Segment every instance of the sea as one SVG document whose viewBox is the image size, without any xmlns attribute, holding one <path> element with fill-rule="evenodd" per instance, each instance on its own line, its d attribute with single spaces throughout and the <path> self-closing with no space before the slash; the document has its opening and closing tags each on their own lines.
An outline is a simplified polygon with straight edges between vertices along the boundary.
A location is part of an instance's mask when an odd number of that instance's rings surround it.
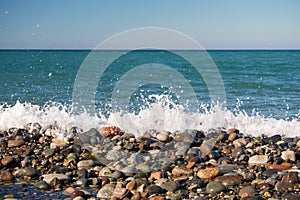
<svg viewBox="0 0 300 200">
<path fill-rule="evenodd" d="M 182 131 L 188 129 L 196 129 L 206 131 L 218 128 L 226 129 L 235 127 L 243 133 L 256 136 L 281 134 L 291 137 L 300 136 L 300 50 L 210 50 L 203 52 L 197 52 L 190 50 L 167 51 L 163 50 L 139 50 L 124 52 L 119 52 L 115 50 L 102 50 L 96 52 L 92 50 L 0 50 L 0 130 L 6 130 L 12 127 L 22 127 L 29 123 L 38 123 L 44 126 L 53 124 L 62 132 L 58 137 L 65 138 L 72 127 L 78 127 L 83 131 L 109 125 L 115 125 L 127 132 L 139 135 L 148 130 L 155 129 L 161 131 Z M 206 65 L 201 58 L 200 53 L 204 53 L 210 61 L 210 65 Z"/>
</svg>

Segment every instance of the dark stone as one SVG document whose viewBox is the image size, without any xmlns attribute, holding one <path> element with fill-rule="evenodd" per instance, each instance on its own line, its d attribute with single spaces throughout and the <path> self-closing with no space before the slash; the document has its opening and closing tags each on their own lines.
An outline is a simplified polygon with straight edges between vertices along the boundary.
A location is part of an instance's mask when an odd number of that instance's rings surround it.
<svg viewBox="0 0 300 200">
<path fill-rule="evenodd" d="M 37 189 L 44 190 L 50 190 L 51 188 L 51 186 L 47 183 L 45 181 L 41 181 L 37 183 L 36 182 L 35 186 Z"/>
<path fill-rule="evenodd" d="M 167 181 L 169 182 L 166 182 L 162 184 L 162 188 L 170 192 L 175 192 L 178 188 L 178 184 L 176 182 L 172 181 Z"/>
<path fill-rule="evenodd" d="M 160 186 L 152 184 L 153 185 L 148 186 L 145 191 L 150 195 L 155 194 L 161 194 L 162 192 L 162 188 Z"/>
<path fill-rule="evenodd" d="M 88 178 L 88 171 L 85 169 L 81 169 L 77 171 L 77 174 L 79 178 Z"/>
<path fill-rule="evenodd" d="M 20 170 L 20 175 L 24 177 L 24 176 L 31 177 L 37 177 L 39 173 L 35 168 L 30 167 L 26 167 Z"/>
<path fill-rule="evenodd" d="M 267 142 L 270 144 L 275 144 L 277 142 L 282 140 L 282 139 L 281 135 L 275 135 L 271 136 L 271 137 L 267 139 Z"/>
<path fill-rule="evenodd" d="M 284 192 L 291 190 L 293 190 L 293 186 L 294 188 L 293 184 L 286 182 L 281 182 L 283 181 L 276 183 L 275 188 L 275 190 L 278 190 Z"/>
<path fill-rule="evenodd" d="M 78 190 L 74 190 L 76 191 L 72 192 L 71 197 L 73 199 L 78 196 L 84 197 L 83 196 L 85 195 L 84 192 Z"/>
<path fill-rule="evenodd" d="M 13 180 L 13 176 L 10 171 L 6 170 L 1 170 L 0 173 L 0 179 L 3 181 L 9 181 Z"/>
<path fill-rule="evenodd" d="M 275 169 L 267 169 L 261 174 L 266 177 L 271 177 L 273 175 L 278 175 L 278 171 Z"/>
<path fill-rule="evenodd" d="M 296 172 L 289 172 L 283 176 L 282 179 L 283 182 L 286 182 L 294 184 L 299 182 L 299 180 L 298 173 Z"/>
<path fill-rule="evenodd" d="M 226 188 L 222 183 L 216 182 L 209 182 L 206 187 L 206 191 L 211 194 L 215 195 L 220 193 L 226 190 Z"/>
<path fill-rule="evenodd" d="M 237 158 L 243 154 L 244 150 L 244 148 L 242 147 L 238 147 L 232 150 L 232 158 Z"/>
<path fill-rule="evenodd" d="M 282 199 L 285 200 L 299 200 L 300 199 L 300 195 L 297 194 L 287 193 L 283 195 Z"/>
</svg>

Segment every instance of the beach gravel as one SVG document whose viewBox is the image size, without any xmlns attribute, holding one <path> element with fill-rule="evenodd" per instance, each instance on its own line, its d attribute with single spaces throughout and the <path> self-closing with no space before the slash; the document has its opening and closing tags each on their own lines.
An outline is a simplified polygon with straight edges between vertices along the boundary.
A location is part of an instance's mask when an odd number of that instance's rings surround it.
<svg viewBox="0 0 300 200">
<path fill-rule="evenodd" d="M 269 137 L 264 135 L 255 137 L 241 132 L 237 128 L 225 129 L 211 129 L 207 132 L 199 130 L 191 130 L 171 132 L 152 129 L 139 136 L 126 132 L 115 126 L 99 127 L 84 131 L 77 128 L 70 129 L 72 137 L 62 138 L 57 136 L 63 132 L 67 134 L 68 130 L 59 130 L 54 125 L 44 126 L 34 123 L 20 128 L 13 127 L 9 129 L 0 131 L 0 199 L 65 199 L 78 200 L 87 199 L 91 200 L 106 199 L 130 199 L 134 200 L 151 199 L 278 199 L 299 199 L 300 193 L 300 138 L 290 138 L 283 135 L 275 134 Z M 33 124 L 35 132 L 31 130 Z"/>
</svg>

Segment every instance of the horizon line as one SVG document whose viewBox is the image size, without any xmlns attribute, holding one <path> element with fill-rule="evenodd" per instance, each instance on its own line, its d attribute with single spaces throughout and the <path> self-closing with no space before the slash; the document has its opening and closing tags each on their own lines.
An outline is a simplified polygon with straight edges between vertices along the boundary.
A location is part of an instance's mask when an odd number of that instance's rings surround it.
<svg viewBox="0 0 300 200">
<path fill-rule="evenodd" d="M 300 50 L 300 48 L 213 48 L 195 49 L 128 49 L 124 48 L 120 49 L 101 49 L 83 48 L 0 48 L 0 50 L 25 50 L 23 51 L 29 50 L 27 51 L 34 50 L 84 50 L 88 51 L 97 50 L 135 50 L 176 50 L 185 50 L 189 51 L 198 50 L 220 50 Z"/>
</svg>

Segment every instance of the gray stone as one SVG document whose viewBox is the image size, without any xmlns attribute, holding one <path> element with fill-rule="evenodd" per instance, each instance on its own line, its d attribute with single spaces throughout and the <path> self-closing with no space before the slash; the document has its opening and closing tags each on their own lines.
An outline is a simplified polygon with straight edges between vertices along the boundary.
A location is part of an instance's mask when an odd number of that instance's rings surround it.
<svg viewBox="0 0 300 200">
<path fill-rule="evenodd" d="M 51 188 L 51 187 L 48 183 L 44 181 L 41 181 L 37 183 L 36 182 L 35 186 L 37 189 L 44 190 L 50 190 Z"/>
<path fill-rule="evenodd" d="M 110 184 L 108 184 L 104 186 L 98 191 L 97 196 L 97 198 L 101 198 L 99 199 L 103 198 L 108 199 L 112 197 L 113 195 L 114 189 L 115 189 L 114 185 Z"/>
<path fill-rule="evenodd" d="M 69 177 L 64 174 L 46 174 L 42 175 L 43 179 L 46 183 L 50 184 L 51 181 L 55 178 L 59 179 L 60 180 L 64 181 L 68 179 L 68 178 Z"/>
<path fill-rule="evenodd" d="M 255 155 L 251 157 L 250 157 L 248 162 L 250 166 L 253 165 L 263 165 L 267 164 L 268 160 L 268 156 L 266 155 Z"/>
<path fill-rule="evenodd" d="M 211 194 L 215 195 L 220 193 L 226 190 L 226 188 L 222 183 L 216 182 L 209 182 L 206 187 L 206 191 Z"/>
<path fill-rule="evenodd" d="M 149 195 L 158 194 L 162 193 L 162 188 L 160 186 L 152 184 L 153 185 L 148 186 L 145 190 Z"/>
</svg>

